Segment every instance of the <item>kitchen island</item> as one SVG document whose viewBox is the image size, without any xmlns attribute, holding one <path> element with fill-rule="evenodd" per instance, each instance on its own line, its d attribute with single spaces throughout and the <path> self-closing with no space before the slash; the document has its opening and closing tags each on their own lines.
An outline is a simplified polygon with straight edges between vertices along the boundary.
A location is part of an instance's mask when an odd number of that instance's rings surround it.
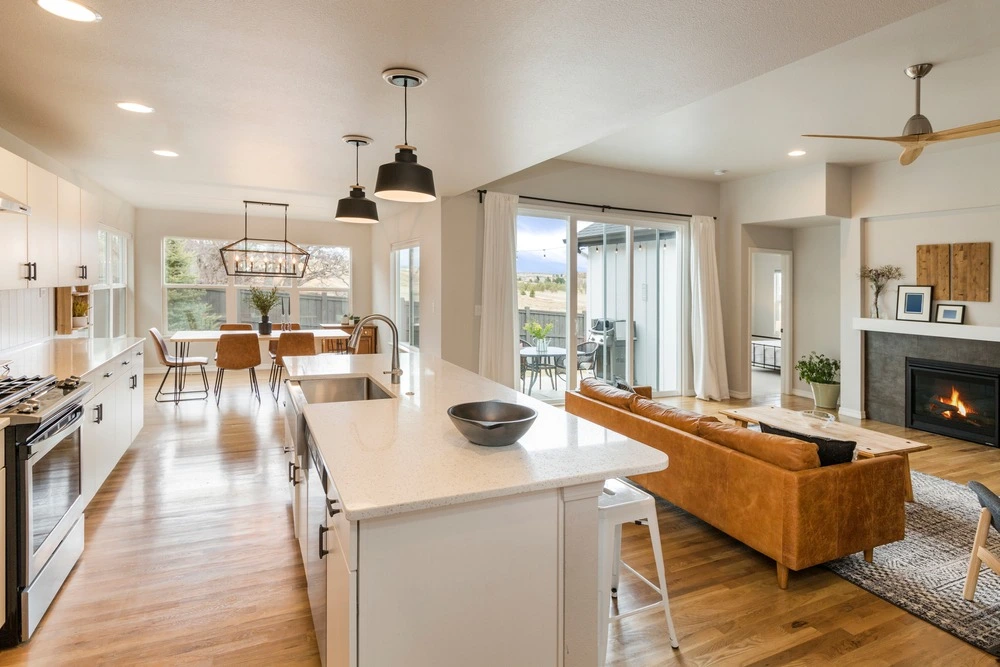
<svg viewBox="0 0 1000 667">
<path fill-rule="evenodd" d="M 662 470 L 668 465 L 665 454 L 439 359 L 412 353 L 401 355 L 402 384 L 388 383 L 389 355 L 323 355 L 285 359 L 289 381 L 366 376 L 392 397 L 351 402 L 302 404 L 302 393 L 289 392 L 290 416 L 286 434 L 296 531 L 302 548 L 318 640 L 325 665 L 596 665 L 598 634 L 597 501 L 605 479 Z M 539 413 L 534 425 L 518 443 L 500 449 L 472 445 L 456 430 L 445 411 L 453 404 L 480 400 L 504 400 L 531 406 Z M 305 416 L 297 428 L 293 410 Z"/>
</svg>

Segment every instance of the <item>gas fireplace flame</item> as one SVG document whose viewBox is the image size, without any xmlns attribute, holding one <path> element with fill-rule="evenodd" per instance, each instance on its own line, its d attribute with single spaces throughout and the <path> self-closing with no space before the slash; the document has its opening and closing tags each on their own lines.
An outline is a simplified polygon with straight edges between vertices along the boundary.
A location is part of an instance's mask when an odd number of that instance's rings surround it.
<svg viewBox="0 0 1000 667">
<path fill-rule="evenodd" d="M 940 396 L 937 399 L 940 403 L 947 407 L 941 411 L 941 415 L 946 418 L 950 419 L 956 414 L 964 418 L 974 411 L 963 402 L 957 389 L 953 385 L 950 397 Z"/>
</svg>

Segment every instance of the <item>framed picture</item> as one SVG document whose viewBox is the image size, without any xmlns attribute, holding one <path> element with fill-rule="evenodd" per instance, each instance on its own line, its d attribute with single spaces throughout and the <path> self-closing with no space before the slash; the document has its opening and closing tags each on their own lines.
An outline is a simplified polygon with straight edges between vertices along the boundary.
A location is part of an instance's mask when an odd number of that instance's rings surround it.
<svg viewBox="0 0 1000 667">
<path fill-rule="evenodd" d="M 941 304 L 936 304 L 935 322 L 943 323 L 960 324 L 964 324 L 964 319 L 965 305 Z"/>
<path fill-rule="evenodd" d="M 897 320 L 931 322 L 931 286 L 899 285 L 897 295 Z"/>
</svg>

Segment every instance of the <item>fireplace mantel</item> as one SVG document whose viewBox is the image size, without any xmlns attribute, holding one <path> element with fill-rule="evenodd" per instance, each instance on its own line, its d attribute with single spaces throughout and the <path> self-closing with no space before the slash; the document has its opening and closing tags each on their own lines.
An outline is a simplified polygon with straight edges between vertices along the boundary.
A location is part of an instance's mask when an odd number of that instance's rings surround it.
<svg viewBox="0 0 1000 667">
<path fill-rule="evenodd" d="M 983 341 L 1000 342 L 1000 327 L 991 326 L 963 325 L 929 322 L 916 322 L 901 320 L 866 318 L 855 317 L 853 321 L 853 329 L 857 330 L 928 336 Z"/>
</svg>

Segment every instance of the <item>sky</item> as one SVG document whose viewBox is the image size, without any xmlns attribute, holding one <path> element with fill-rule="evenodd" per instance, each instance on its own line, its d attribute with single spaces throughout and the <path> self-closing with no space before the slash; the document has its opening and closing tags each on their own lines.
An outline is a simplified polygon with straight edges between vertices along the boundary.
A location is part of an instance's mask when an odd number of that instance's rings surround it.
<svg viewBox="0 0 1000 667">
<path fill-rule="evenodd" d="M 534 273 L 569 274 L 566 262 L 566 247 L 567 225 L 565 219 L 518 215 L 517 222 L 517 251 L 516 269 L 518 273 Z M 579 273 L 587 273 L 587 261 L 585 256 L 577 255 Z"/>
</svg>

